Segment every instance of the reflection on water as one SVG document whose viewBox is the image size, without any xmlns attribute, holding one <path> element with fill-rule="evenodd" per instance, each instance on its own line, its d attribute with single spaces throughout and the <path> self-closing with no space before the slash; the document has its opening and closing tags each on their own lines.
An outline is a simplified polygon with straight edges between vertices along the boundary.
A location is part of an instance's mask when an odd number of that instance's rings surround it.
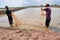
<svg viewBox="0 0 60 40">
<path fill-rule="evenodd" d="M 44 25 L 44 23 L 43 19 L 46 19 L 41 16 L 41 12 L 40 8 L 28 8 L 26 9 L 15 12 L 14 13 L 19 20 L 20 20 L 22 24 L 35 25 L 40 25 L 40 26 Z M 60 8 L 52 8 L 52 13 L 51 17 L 52 17 L 50 25 L 54 26 L 52 27 L 56 27 L 60 28 Z M 2 16 L 4 17 L 0 17 L 0 26 L 9 26 L 9 25 L 8 21 L 7 16 Z M 58 24 L 59 24 L 59 25 L 58 26 Z"/>
</svg>

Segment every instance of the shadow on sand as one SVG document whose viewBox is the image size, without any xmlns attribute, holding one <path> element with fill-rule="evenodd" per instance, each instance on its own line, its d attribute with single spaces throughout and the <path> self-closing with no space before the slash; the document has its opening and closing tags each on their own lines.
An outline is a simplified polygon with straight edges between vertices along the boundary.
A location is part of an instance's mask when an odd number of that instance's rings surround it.
<svg viewBox="0 0 60 40">
<path fill-rule="evenodd" d="M 48 28 L 54 32 L 60 32 L 60 28 L 54 27 L 55 26 L 51 26 Z"/>
<path fill-rule="evenodd" d="M 60 25 L 60 23 L 57 24 Z"/>
</svg>

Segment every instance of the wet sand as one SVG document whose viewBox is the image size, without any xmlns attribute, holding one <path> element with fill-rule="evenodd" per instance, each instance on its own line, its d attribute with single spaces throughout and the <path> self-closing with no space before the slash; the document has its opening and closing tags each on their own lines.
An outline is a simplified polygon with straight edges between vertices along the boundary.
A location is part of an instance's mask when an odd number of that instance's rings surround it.
<svg viewBox="0 0 60 40">
<path fill-rule="evenodd" d="M 0 40 L 60 40 L 60 33 L 59 32 L 55 33 L 57 32 L 51 32 L 39 30 L 15 30 L 3 28 L 0 28 Z"/>
</svg>

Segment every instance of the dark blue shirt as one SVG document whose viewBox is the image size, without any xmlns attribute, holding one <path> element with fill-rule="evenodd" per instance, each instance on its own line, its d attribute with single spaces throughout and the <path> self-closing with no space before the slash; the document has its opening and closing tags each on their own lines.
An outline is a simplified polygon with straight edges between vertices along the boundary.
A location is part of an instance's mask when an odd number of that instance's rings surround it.
<svg viewBox="0 0 60 40">
<path fill-rule="evenodd" d="M 7 16 L 11 16 L 8 14 L 11 14 L 11 11 L 9 10 L 6 11 Z"/>
</svg>

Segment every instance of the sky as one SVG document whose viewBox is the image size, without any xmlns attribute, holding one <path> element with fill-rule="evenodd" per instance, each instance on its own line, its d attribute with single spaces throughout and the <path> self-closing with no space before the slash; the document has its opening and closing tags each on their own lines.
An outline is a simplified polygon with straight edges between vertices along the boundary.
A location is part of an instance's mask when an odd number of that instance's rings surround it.
<svg viewBox="0 0 60 40">
<path fill-rule="evenodd" d="M 48 3 L 52 5 L 55 4 L 56 4 L 60 5 L 60 0 L 0 0 L 0 7 L 5 7 L 6 5 L 12 7 L 17 7 L 28 6 L 39 5 L 43 4 L 44 5 Z"/>
</svg>

